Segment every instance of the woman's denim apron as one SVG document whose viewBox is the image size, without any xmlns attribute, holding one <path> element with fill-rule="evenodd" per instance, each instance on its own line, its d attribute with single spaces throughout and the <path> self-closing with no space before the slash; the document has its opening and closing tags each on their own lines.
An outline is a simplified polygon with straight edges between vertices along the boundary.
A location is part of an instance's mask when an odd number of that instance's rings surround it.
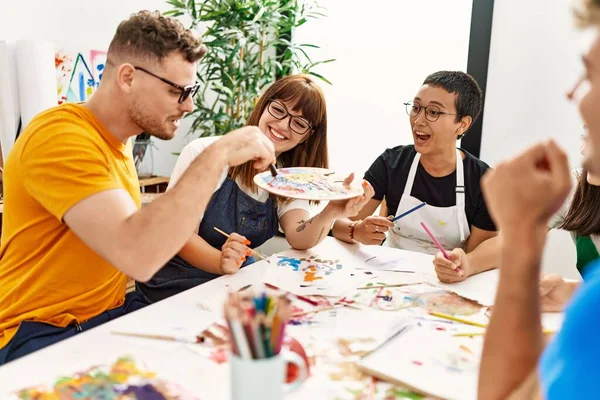
<svg viewBox="0 0 600 400">
<path fill-rule="evenodd" d="M 264 203 L 256 200 L 242 191 L 235 182 L 227 178 L 222 185 L 213 195 L 200 225 L 198 234 L 213 247 L 220 250 L 228 238 L 214 230 L 214 226 L 227 233 L 237 233 L 245 237 L 250 241 L 253 248 L 259 246 L 274 236 L 278 230 L 278 224 L 277 205 L 274 199 L 270 198 Z M 155 302 L 171 296 L 216 278 L 221 275 L 214 274 L 195 268 L 179 256 L 175 256 L 147 283 L 136 283 L 137 289 L 148 302 Z M 249 256 L 241 267 L 251 264 L 256 260 Z"/>
</svg>

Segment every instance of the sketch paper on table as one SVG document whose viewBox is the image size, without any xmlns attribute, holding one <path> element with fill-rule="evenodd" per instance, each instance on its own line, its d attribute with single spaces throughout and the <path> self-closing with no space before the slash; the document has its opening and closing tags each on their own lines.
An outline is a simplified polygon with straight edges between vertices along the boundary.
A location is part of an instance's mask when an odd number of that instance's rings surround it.
<svg viewBox="0 0 600 400">
<path fill-rule="evenodd" d="M 447 334 L 422 328 L 412 328 L 399 335 L 374 352 L 366 356 L 357 363 L 359 369 L 367 373 L 392 382 L 405 385 L 425 394 L 447 399 L 455 399 L 468 400 L 477 398 L 477 385 L 479 365 L 483 344 L 483 339 L 454 338 Z"/>
</svg>

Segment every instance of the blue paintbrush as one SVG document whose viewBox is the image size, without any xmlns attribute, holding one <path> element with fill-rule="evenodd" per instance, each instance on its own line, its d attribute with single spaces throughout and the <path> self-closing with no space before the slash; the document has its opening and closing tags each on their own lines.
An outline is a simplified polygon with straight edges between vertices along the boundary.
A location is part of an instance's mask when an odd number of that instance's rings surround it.
<svg viewBox="0 0 600 400">
<path fill-rule="evenodd" d="M 427 203 L 423 202 L 422 203 L 416 206 L 397 216 L 390 220 L 393 222 L 394 222 L 403 217 L 425 206 L 426 204 Z"/>
</svg>

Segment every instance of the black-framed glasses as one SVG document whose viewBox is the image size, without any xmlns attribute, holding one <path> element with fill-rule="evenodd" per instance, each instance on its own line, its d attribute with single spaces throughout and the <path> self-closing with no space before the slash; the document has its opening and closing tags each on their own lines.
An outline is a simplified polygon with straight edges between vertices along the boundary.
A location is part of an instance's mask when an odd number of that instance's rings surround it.
<svg viewBox="0 0 600 400">
<path fill-rule="evenodd" d="M 170 81 L 155 74 L 149 71 L 142 67 L 134 66 L 135 69 L 142 71 L 152 76 L 173 87 L 180 91 L 180 96 L 177 103 L 181 103 L 185 102 L 190 95 L 194 97 L 199 90 L 200 84 L 196 83 L 192 85 L 182 86 Z"/>
<path fill-rule="evenodd" d="M 408 115 L 414 118 L 417 118 L 423 108 L 425 111 L 425 116 L 428 121 L 433 122 L 437 121 L 441 115 L 451 115 L 455 116 L 462 117 L 462 115 L 444 112 L 436 105 L 422 106 L 420 104 L 411 101 L 404 103 Z"/>
<path fill-rule="evenodd" d="M 289 115 L 291 117 L 289 121 L 288 126 L 291 130 L 300 135 L 303 135 L 312 130 L 312 126 L 308 121 L 301 117 L 290 114 L 285 105 L 275 100 L 271 100 L 267 107 L 268 112 L 275 118 L 279 120 L 283 120 L 285 118 Z"/>
</svg>

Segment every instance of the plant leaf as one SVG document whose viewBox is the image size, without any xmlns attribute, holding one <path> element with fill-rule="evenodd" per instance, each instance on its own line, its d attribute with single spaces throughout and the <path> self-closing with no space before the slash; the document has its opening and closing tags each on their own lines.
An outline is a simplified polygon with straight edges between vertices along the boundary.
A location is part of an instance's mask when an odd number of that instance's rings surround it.
<svg viewBox="0 0 600 400">
<path fill-rule="evenodd" d="M 314 76 L 329 84 L 329 85 L 333 85 L 330 81 L 321 75 L 313 71 L 308 71 L 309 74 Z"/>
</svg>

